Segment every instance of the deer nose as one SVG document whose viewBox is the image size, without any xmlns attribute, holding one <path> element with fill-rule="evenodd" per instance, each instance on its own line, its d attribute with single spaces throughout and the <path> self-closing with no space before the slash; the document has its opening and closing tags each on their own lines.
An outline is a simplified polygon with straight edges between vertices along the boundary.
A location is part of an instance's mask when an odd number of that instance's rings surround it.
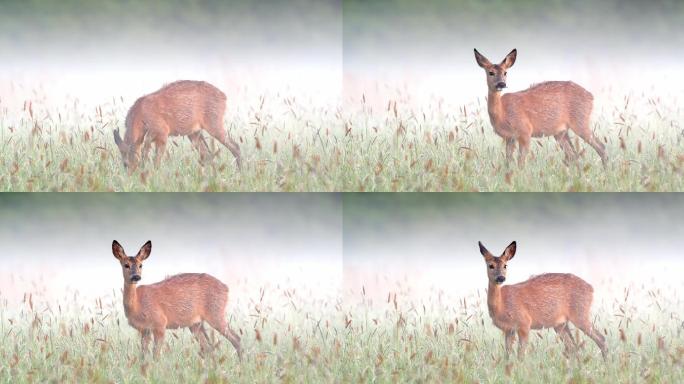
<svg viewBox="0 0 684 384">
<path fill-rule="evenodd" d="M 505 277 L 503 276 L 497 276 L 496 278 L 496 282 L 499 283 L 503 283 L 505 281 Z"/>
<path fill-rule="evenodd" d="M 497 89 L 502 89 L 506 88 L 506 83 L 504 82 L 498 82 L 496 85 Z"/>
<path fill-rule="evenodd" d="M 131 277 L 131 281 L 136 282 L 141 280 L 141 276 L 139 275 L 134 275 L 132 276 Z"/>
</svg>

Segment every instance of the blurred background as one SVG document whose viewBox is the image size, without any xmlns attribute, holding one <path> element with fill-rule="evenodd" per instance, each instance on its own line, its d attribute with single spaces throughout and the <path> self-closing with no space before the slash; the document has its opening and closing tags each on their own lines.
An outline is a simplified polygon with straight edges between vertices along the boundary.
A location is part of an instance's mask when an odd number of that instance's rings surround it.
<svg viewBox="0 0 684 384">
<path fill-rule="evenodd" d="M 440 103 L 452 107 L 482 103 L 486 95 L 485 74 L 474 62 L 473 48 L 477 48 L 493 62 L 500 62 L 512 48 L 518 48 L 518 59 L 508 81 L 509 91 L 521 90 L 536 82 L 572 79 L 597 95 L 597 110 L 619 104 L 628 94 L 668 106 L 664 113 L 681 116 L 681 111 L 667 103 L 682 98 L 681 50 L 676 49 L 684 43 L 684 3 L 678 0 L 637 1 L 633 0 L 526 1 L 414 0 L 298 0 L 283 2 L 272 0 L 135 1 L 71 0 L 56 2 L 7 0 L 0 3 L 0 111 L 5 110 L 6 125 L 13 124 L 29 101 L 45 107 L 49 117 L 79 105 L 78 113 L 92 113 L 94 106 L 115 107 L 119 115 L 138 97 L 177 79 L 204 79 L 215 84 L 229 96 L 228 119 L 235 113 L 245 114 L 260 103 L 260 97 L 277 99 L 294 98 L 299 103 L 334 111 L 341 99 L 349 109 L 364 102 L 379 108 L 396 99 L 411 106 Z"/>
<path fill-rule="evenodd" d="M 229 107 L 244 98 L 266 93 L 275 96 L 278 92 L 302 98 L 310 98 L 310 102 L 325 105 L 337 103 L 341 88 L 341 6 L 339 0 L 296 0 L 285 2 L 273 0 L 203 0 L 137 1 L 69 0 L 56 2 L 7 0 L 0 3 L 0 50 L 4 53 L 0 65 L 0 99 L 5 107 L 20 108 L 27 99 L 57 108 L 77 102 L 90 107 L 122 98 L 128 106 L 138 97 L 156 90 L 164 84 L 180 79 L 201 79 L 214 83 L 228 95 Z"/>
<path fill-rule="evenodd" d="M 363 93 L 367 104 L 386 107 L 388 98 L 399 99 L 418 105 L 435 100 L 461 105 L 486 96 L 485 73 L 475 62 L 472 51 L 476 48 L 494 63 L 498 63 L 514 48 L 518 49 L 517 61 L 508 76 L 509 91 L 523 90 L 532 84 L 548 80 L 573 80 L 598 95 L 615 90 L 624 93 L 632 92 L 661 98 L 682 97 L 682 72 L 680 66 L 683 56 L 678 47 L 684 43 L 684 2 L 677 0 L 638 1 L 634 0 L 605 0 L 553 1 L 536 0 L 512 1 L 429 0 L 420 2 L 409 0 L 345 0 L 343 4 L 344 100 L 352 105 L 360 103 Z"/>
<path fill-rule="evenodd" d="M 487 284 L 486 267 L 476 242 L 481 241 L 493 255 L 499 256 L 510 242 L 517 241 L 517 253 L 509 264 L 507 282 L 511 284 L 521 282 L 533 275 L 550 272 L 574 273 L 594 285 L 596 301 L 607 303 L 625 296 L 625 289 L 632 289 L 632 295 L 646 296 L 649 292 L 661 289 L 674 299 L 681 300 L 684 284 L 681 276 L 684 266 L 681 251 L 684 247 L 684 196 L 677 194 L 504 193 L 488 194 L 478 193 L 414 194 L 345 194 L 343 199 L 344 215 L 344 295 L 349 300 L 358 300 L 364 295 L 382 303 L 390 292 L 401 292 L 416 299 L 426 299 L 443 293 L 455 297 L 475 296 L 484 297 Z"/>
<path fill-rule="evenodd" d="M 452 194 L 297 194 L 50 194 L 0 194 L 0 243 L 2 247 L 0 275 L 0 299 L 11 306 L 22 301 L 26 293 L 32 293 L 49 302 L 76 297 L 86 300 L 109 296 L 117 305 L 123 284 L 120 265 L 111 253 L 111 241 L 117 239 L 129 255 L 135 255 L 144 242 L 151 239 L 154 248 L 144 267 L 142 284 L 154 283 L 170 275 L 186 272 L 208 272 L 228 284 L 240 305 L 247 305 L 264 290 L 301 297 L 320 302 L 322 308 L 331 309 L 340 299 L 351 303 L 368 298 L 383 303 L 390 292 L 423 302 L 442 295 L 453 298 L 484 297 L 487 285 L 486 268 L 477 246 L 479 240 L 496 256 L 512 241 L 517 241 L 518 250 L 508 269 L 508 283 L 522 282 L 533 275 L 549 272 L 575 273 L 595 286 L 597 302 L 609 304 L 631 291 L 631 297 L 644 297 L 655 291 L 676 301 L 684 297 L 683 260 L 680 253 L 684 246 L 684 197 L 680 194 L 591 194 L 555 193 L 484 194 L 478 193 Z"/>
<path fill-rule="evenodd" d="M 0 297 L 11 305 L 23 300 L 25 293 L 33 293 L 49 301 L 77 295 L 85 300 L 97 297 L 118 295 L 123 287 L 121 267 L 112 254 L 111 243 L 115 239 L 121 243 L 128 255 L 133 256 L 148 239 L 153 243 L 152 253 L 144 265 L 142 284 L 151 284 L 171 275 L 187 272 L 210 273 L 229 285 L 231 293 L 243 297 L 244 290 L 255 291 L 262 288 L 310 289 L 309 295 L 337 296 L 341 281 L 342 254 L 341 241 L 342 237 L 341 196 L 333 194 L 133 194 L 96 193 L 76 194 L 0 194 L 0 243 L 2 247 L 0 275 Z"/>
</svg>

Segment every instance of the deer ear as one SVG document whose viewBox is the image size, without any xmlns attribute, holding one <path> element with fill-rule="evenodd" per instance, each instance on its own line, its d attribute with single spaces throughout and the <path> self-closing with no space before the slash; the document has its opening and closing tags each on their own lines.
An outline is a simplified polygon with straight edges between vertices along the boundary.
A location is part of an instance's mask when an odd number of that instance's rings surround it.
<svg viewBox="0 0 684 384">
<path fill-rule="evenodd" d="M 516 252 L 517 245 L 515 241 L 514 241 L 510 244 L 509 244 L 502 255 L 502 256 L 505 260 L 509 260 L 513 258 Z"/>
<path fill-rule="evenodd" d="M 509 68 L 512 67 L 516 60 L 517 56 L 517 49 L 513 49 L 505 58 L 500 65 L 503 67 Z"/>
<path fill-rule="evenodd" d="M 492 65 L 490 61 L 476 50 L 475 48 L 474 50 L 475 58 L 477 63 L 480 67 L 485 68 L 489 67 Z"/>
<path fill-rule="evenodd" d="M 151 241 L 147 241 L 141 248 L 136 256 L 136 258 L 140 260 L 144 260 L 148 258 L 151 252 L 152 246 L 152 245 Z"/>
<path fill-rule="evenodd" d="M 118 260 L 122 260 L 127 257 L 123 248 L 115 239 L 112 244 L 112 250 L 114 257 L 118 259 Z"/>
<path fill-rule="evenodd" d="M 118 128 L 113 131 L 113 132 L 115 144 L 118 146 L 116 147 L 121 147 L 121 145 L 123 141 L 120 135 L 119 130 Z"/>
<path fill-rule="evenodd" d="M 478 243 L 481 255 L 486 258 L 488 258 L 492 257 L 491 253 L 486 249 L 482 243 L 478 241 Z"/>
</svg>

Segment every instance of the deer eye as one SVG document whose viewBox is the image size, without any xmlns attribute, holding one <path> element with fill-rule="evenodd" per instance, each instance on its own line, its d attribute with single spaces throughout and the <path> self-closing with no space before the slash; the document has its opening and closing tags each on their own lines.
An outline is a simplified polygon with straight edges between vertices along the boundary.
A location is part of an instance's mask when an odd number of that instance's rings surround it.
<svg viewBox="0 0 684 384">
<path fill-rule="evenodd" d="M 139 268 L 142 268 L 144 266 L 141 264 L 140 263 Z"/>
<path fill-rule="evenodd" d="M 504 269 L 508 268 L 506 267 L 508 266 L 504 265 Z"/>
<path fill-rule="evenodd" d="M 507 72 L 504 72 L 504 75 L 507 75 Z"/>
<path fill-rule="evenodd" d="M 494 265 L 493 264 L 489 264 L 489 269 L 494 269 Z"/>
<path fill-rule="evenodd" d="M 492 71 L 490 71 L 489 74 L 490 76 L 494 76 L 494 72 Z"/>
<path fill-rule="evenodd" d="M 130 268 L 130 265 L 129 264 L 125 264 L 125 268 L 128 268 L 126 269 Z"/>
</svg>

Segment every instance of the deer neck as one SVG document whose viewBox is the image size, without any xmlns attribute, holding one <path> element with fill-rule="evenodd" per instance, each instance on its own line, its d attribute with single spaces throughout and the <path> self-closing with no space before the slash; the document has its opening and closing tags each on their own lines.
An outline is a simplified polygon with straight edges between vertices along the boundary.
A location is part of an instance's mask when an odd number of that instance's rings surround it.
<svg viewBox="0 0 684 384">
<path fill-rule="evenodd" d="M 145 132 L 144 131 L 144 126 L 143 122 L 138 119 L 134 119 L 131 124 L 127 129 L 124 138 L 124 142 L 130 146 L 134 146 L 136 147 L 142 144 L 144 137 Z"/>
<path fill-rule="evenodd" d="M 123 296 L 124 302 L 124 307 L 125 313 L 127 317 L 137 312 L 139 307 L 139 302 L 137 296 L 137 284 L 133 284 L 126 282 L 124 284 Z"/>
<path fill-rule="evenodd" d="M 139 98 L 129 110 L 125 121 L 126 131 L 124 137 L 124 142 L 129 145 L 141 145 L 145 134 L 144 129 L 145 125 L 142 117 L 143 111 L 143 106 L 145 98 Z"/>
<path fill-rule="evenodd" d="M 488 94 L 488 100 L 487 98 L 488 106 L 488 111 L 490 118 L 490 120 L 495 129 L 501 125 L 504 119 L 504 111 L 502 103 L 502 96 L 500 91 L 494 91 L 490 90 Z"/>
<path fill-rule="evenodd" d="M 490 282 L 488 286 L 487 302 L 489 311 L 491 317 L 495 317 L 499 314 L 503 312 L 503 302 L 501 290 L 502 289 L 501 285 Z"/>
</svg>

